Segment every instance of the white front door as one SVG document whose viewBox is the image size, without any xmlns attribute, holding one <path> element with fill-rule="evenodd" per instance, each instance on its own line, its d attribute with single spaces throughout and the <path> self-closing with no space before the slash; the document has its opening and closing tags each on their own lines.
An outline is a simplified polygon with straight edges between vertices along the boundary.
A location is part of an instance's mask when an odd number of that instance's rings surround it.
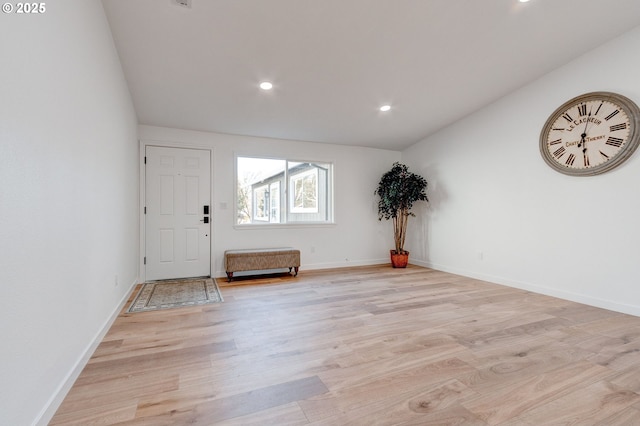
<svg viewBox="0 0 640 426">
<path fill-rule="evenodd" d="M 210 240 L 211 236 L 210 177 L 210 152 L 206 150 L 146 146 L 145 189 L 145 279 L 150 280 L 210 276 L 211 271 Z"/>
</svg>

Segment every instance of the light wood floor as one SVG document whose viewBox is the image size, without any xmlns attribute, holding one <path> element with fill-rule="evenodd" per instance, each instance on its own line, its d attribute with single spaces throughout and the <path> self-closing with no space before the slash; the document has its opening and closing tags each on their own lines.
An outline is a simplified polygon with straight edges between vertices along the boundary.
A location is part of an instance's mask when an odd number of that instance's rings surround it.
<svg viewBox="0 0 640 426">
<path fill-rule="evenodd" d="M 640 318 L 414 266 L 401 271 L 385 265 L 325 271 L 301 271 L 299 276 L 240 281 L 233 287 L 221 287 L 225 303 L 199 307 L 120 315 L 98 348 L 50 424 L 203 425 L 405 425 L 640 425 Z"/>
</svg>

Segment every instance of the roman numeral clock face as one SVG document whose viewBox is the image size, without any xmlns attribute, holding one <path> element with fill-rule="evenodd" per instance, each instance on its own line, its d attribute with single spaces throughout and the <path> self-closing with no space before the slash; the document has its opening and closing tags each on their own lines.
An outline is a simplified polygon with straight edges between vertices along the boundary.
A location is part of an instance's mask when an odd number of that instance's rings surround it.
<svg viewBox="0 0 640 426">
<path fill-rule="evenodd" d="M 540 148 L 542 156 L 549 166 L 562 173 L 577 176 L 595 175 L 606 172 L 624 162 L 636 149 L 640 140 L 640 132 L 637 132 L 640 111 L 634 102 L 624 96 L 607 92 L 594 92 L 577 97 L 567 102 L 557 109 L 548 119 L 540 135 Z"/>
</svg>

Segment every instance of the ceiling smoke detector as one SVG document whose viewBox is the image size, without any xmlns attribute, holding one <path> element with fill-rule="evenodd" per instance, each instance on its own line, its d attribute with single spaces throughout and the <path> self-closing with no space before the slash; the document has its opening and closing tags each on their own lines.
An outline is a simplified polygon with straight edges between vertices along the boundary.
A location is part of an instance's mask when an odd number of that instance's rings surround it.
<svg viewBox="0 0 640 426">
<path fill-rule="evenodd" d="M 172 0 L 173 3 L 179 6 L 186 8 L 191 8 L 192 0 Z"/>
</svg>

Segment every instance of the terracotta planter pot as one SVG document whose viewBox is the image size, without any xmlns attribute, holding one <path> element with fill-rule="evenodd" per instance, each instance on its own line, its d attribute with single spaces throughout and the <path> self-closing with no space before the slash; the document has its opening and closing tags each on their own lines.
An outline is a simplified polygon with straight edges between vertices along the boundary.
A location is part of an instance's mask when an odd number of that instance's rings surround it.
<svg viewBox="0 0 640 426">
<path fill-rule="evenodd" d="M 409 252 L 404 251 L 406 252 L 399 254 L 397 254 L 395 250 L 390 250 L 391 263 L 392 263 L 393 268 L 406 268 L 408 263 L 409 256 Z"/>
</svg>

